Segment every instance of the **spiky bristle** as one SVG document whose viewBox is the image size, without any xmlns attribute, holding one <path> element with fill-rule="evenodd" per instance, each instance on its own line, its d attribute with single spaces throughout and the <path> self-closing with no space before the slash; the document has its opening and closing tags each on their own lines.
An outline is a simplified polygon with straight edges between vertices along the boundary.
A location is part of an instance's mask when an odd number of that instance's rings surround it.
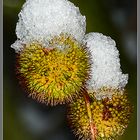
<svg viewBox="0 0 140 140">
<path fill-rule="evenodd" d="M 96 140 L 113 140 L 124 133 L 124 131 L 128 124 L 131 112 L 132 112 L 132 108 L 128 100 L 127 95 L 126 93 L 120 94 L 118 90 L 116 93 L 116 89 L 111 99 L 107 98 L 101 99 L 103 100 L 98 100 L 95 98 L 93 93 L 88 95 L 90 95 L 90 106 L 92 114 L 93 120 L 94 126 L 95 124 L 96 136 Z M 91 133 L 89 120 L 86 105 L 83 97 L 80 97 L 77 101 L 68 105 L 68 115 L 67 117 L 69 121 L 69 123 L 73 130 L 75 134 L 79 136 L 80 139 L 86 140 L 90 140 L 91 138 Z"/>
<path fill-rule="evenodd" d="M 17 74 L 22 84 L 26 88 L 29 93 L 29 95 L 41 102 L 48 104 L 55 105 L 59 103 L 61 104 L 62 103 L 69 102 L 73 99 L 72 98 L 78 95 L 82 86 L 86 83 L 85 82 L 89 75 L 89 69 L 90 67 L 88 55 L 87 51 L 84 46 L 78 42 L 73 38 L 72 37 L 67 35 L 62 34 L 59 36 L 54 37 L 49 43 L 48 46 L 44 47 L 40 44 L 39 43 L 35 43 L 27 44 L 22 51 L 18 54 L 17 67 Z"/>
</svg>

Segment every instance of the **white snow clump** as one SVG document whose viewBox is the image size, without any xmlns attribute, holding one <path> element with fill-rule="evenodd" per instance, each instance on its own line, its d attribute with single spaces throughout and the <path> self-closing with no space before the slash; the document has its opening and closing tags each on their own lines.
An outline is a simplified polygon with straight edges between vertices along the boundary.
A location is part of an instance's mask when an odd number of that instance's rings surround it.
<svg viewBox="0 0 140 140">
<path fill-rule="evenodd" d="M 82 16 L 79 10 L 79 8 L 74 5 L 74 4 L 67 0 L 27 0 L 23 6 L 21 11 L 19 14 L 19 20 L 16 27 L 16 34 L 18 39 L 17 40 L 11 47 L 15 49 L 17 53 L 20 50 L 23 45 L 22 44 L 30 42 L 35 40 L 40 41 L 44 42 L 42 43 L 47 43 L 47 41 L 53 37 L 62 34 L 60 33 L 69 34 L 72 36 L 78 41 L 82 40 L 85 34 L 86 28 L 86 20 L 85 16 Z"/>
<path fill-rule="evenodd" d="M 86 43 L 86 44 L 88 48 L 91 53 L 92 64 L 91 65 L 91 79 L 87 81 L 87 86 L 88 90 L 93 90 L 95 91 L 101 89 L 102 87 L 118 89 L 123 89 L 127 83 L 128 81 L 128 74 L 122 74 L 122 72 L 120 66 L 119 51 L 117 50 L 115 41 L 108 37 L 100 33 L 90 33 L 85 36 L 84 43 Z"/>
</svg>

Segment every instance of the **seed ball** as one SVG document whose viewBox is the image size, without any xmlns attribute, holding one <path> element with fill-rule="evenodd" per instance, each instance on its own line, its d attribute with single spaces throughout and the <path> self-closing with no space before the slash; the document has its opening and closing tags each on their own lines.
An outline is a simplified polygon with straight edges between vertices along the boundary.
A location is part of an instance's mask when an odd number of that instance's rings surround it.
<svg viewBox="0 0 140 140">
<path fill-rule="evenodd" d="M 17 57 L 17 63 L 16 67 L 17 75 L 21 84 L 26 89 L 30 96 L 40 102 L 52 105 L 60 104 L 68 102 L 71 102 L 73 98 L 77 97 L 79 95 L 81 88 L 85 83 L 89 76 L 89 71 L 90 67 L 89 56 L 88 52 L 86 49 L 86 47 L 81 44 L 75 40 L 75 39 L 68 35 L 61 34 L 60 36 L 57 36 L 50 40 L 47 46 L 45 48 L 42 44 L 34 42 L 35 43 L 26 44 L 23 49 L 24 50 L 21 50 Z"/>
<path fill-rule="evenodd" d="M 114 90 L 114 94 L 113 94 L 111 99 L 107 98 L 103 98 L 102 100 L 97 100 L 94 95 L 94 93 L 90 94 L 89 92 L 90 98 L 90 106 L 93 119 L 93 122 L 95 126 L 96 133 L 96 140 L 114 140 L 119 136 L 123 134 L 125 129 L 128 125 L 130 117 L 131 111 L 132 113 L 132 108 L 129 101 L 126 93 L 120 94 L 120 91 L 118 91 Z M 69 121 L 69 123 L 75 135 L 78 135 L 80 139 L 86 140 L 90 140 L 91 139 L 91 135 L 89 119 L 88 115 L 84 98 L 82 96 L 75 101 L 77 102 L 74 102 L 69 105 L 68 106 L 68 113 L 67 117 Z"/>
</svg>

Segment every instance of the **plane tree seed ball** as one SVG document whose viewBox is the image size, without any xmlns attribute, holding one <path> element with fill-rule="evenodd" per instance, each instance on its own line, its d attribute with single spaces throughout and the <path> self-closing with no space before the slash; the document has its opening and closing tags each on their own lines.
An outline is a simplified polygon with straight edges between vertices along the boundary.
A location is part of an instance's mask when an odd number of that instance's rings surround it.
<svg viewBox="0 0 140 140">
<path fill-rule="evenodd" d="M 115 90 L 115 92 L 111 99 L 107 98 L 101 99 L 103 100 L 98 100 L 94 97 L 93 93 L 91 94 L 90 95 L 90 106 L 92 114 L 93 120 L 94 126 L 95 124 L 96 136 L 96 140 L 114 140 L 119 136 L 123 134 L 126 127 L 127 127 L 132 109 L 127 97 L 127 95 L 126 93 L 122 94 L 119 94 L 119 90 L 117 93 Z M 86 105 L 83 97 L 80 97 L 76 102 L 72 103 L 68 106 L 68 119 L 71 126 L 73 130 L 76 135 L 79 135 L 79 139 L 80 138 L 84 140 L 89 140 L 91 139 L 91 135 L 90 126 L 88 115 Z"/>
<path fill-rule="evenodd" d="M 20 82 L 25 88 L 29 93 L 30 96 L 36 99 L 41 102 L 49 104 L 54 105 L 72 101 L 72 98 L 79 95 L 80 90 L 83 85 L 85 84 L 89 74 L 89 69 L 90 67 L 88 53 L 86 49 L 82 44 L 78 43 L 75 39 L 70 36 L 61 34 L 60 36 L 57 36 L 52 39 L 48 44 L 47 48 L 44 47 L 40 44 L 35 42 L 30 44 L 25 45 L 22 51 L 18 54 L 17 65 L 17 74 L 20 80 Z"/>
</svg>

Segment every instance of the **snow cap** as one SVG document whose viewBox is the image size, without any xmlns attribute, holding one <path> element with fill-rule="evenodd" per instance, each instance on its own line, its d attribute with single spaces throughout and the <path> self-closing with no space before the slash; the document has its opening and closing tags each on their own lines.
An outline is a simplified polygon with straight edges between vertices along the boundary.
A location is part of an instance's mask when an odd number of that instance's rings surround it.
<svg viewBox="0 0 140 140">
<path fill-rule="evenodd" d="M 86 28 L 86 20 L 85 16 L 82 16 L 79 10 L 79 8 L 74 5 L 74 4 L 67 0 L 27 0 L 23 6 L 21 11 L 19 14 L 19 19 L 16 28 L 16 33 L 18 40 L 11 47 L 18 51 L 22 45 L 17 46 L 17 44 L 20 44 L 33 41 L 34 40 L 41 41 L 46 43 L 48 39 L 50 39 L 54 36 L 56 36 L 62 33 L 64 33 L 72 35 L 77 41 L 81 41 L 83 38 L 85 34 Z"/>
<path fill-rule="evenodd" d="M 119 89 L 123 89 L 127 83 L 128 81 L 128 74 L 122 74 L 122 72 L 120 66 L 119 51 L 117 50 L 115 41 L 111 39 L 111 38 L 100 33 L 90 33 L 85 36 L 84 43 L 86 43 L 87 46 L 91 53 L 92 64 L 91 65 L 91 79 L 87 81 L 87 86 L 88 90 L 97 90 L 103 87 L 110 88 Z"/>
</svg>

